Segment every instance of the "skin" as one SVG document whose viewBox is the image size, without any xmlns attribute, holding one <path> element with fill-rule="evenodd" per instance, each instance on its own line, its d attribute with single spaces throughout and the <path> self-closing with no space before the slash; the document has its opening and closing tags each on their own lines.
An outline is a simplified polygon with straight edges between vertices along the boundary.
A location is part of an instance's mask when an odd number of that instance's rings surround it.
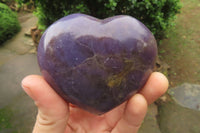
<svg viewBox="0 0 200 133">
<path fill-rule="evenodd" d="M 144 87 L 138 93 L 133 96 L 127 101 L 110 111 L 100 116 L 92 114 L 81 109 L 64 101 L 46 82 L 43 77 L 36 75 L 31 75 L 24 78 L 22 82 L 22 86 L 25 92 L 34 100 L 36 105 L 38 108 L 38 112 L 37 119 L 34 126 L 33 133 L 137 133 L 138 130 L 142 123 L 147 111 L 148 105 L 152 103 L 161 96 L 165 93 L 168 87 L 168 81 L 166 77 L 162 74 L 158 72 L 152 73 Z"/>
</svg>

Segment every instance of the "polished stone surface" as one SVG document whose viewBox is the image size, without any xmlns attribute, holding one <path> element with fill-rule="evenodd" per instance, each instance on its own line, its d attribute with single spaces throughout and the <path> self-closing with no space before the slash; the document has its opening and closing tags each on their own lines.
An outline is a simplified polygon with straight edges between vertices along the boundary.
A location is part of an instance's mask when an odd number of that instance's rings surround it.
<svg viewBox="0 0 200 133">
<path fill-rule="evenodd" d="M 141 23 L 137 20 L 129 16 L 117 16 L 101 20 L 82 14 L 72 14 L 57 21 L 46 30 L 41 39 L 38 49 L 38 59 L 40 68 L 43 75 L 47 81 L 55 90 L 59 94 L 67 101 L 77 105 L 82 108 L 87 110 L 90 112 L 99 114 L 107 112 L 125 101 L 143 86 L 147 80 L 154 66 L 157 53 L 157 47 L 155 39 L 151 32 Z"/>
</svg>

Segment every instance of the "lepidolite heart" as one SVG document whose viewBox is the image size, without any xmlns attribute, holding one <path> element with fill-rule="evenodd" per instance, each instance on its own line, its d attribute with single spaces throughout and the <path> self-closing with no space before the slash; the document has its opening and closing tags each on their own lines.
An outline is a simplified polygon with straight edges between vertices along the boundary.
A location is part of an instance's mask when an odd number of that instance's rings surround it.
<svg viewBox="0 0 200 133">
<path fill-rule="evenodd" d="M 139 89 L 143 87 L 152 71 L 157 54 L 157 45 L 154 37 L 150 31 L 140 22 L 133 17 L 122 15 L 109 18 L 102 20 L 83 14 L 72 14 L 57 21 L 48 28 L 44 33 L 40 41 L 38 49 L 38 60 L 41 72 L 45 79 L 51 86 L 63 99 L 84 109 L 92 113 L 101 114 L 110 110 L 119 105 L 136 93 Z"/>
</svg>

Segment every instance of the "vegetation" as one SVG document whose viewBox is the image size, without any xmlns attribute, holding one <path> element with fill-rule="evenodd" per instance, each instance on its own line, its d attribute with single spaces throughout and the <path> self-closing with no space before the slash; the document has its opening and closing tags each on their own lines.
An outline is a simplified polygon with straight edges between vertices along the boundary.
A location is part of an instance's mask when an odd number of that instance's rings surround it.
<svg viewBox="0 0 200 133">
<path fill-rule="evenodd" d="M 35 0 L 15 0 L 16 4 L 17 2 L 17 7 L 19 8 L 25 6 L 23 5 L 31 6 L 29 5 L 34 6 L 36 6 L 34 4 Z"/>
<path fill-rule="evenodd" d="M 0 0 L 0 3 L 9 3 L 13 1 L 14 0 Z"/>
<path fill-rule="evenodd" d="M 11 123 L 11 119 L 13 115 L 12 109 L 11 111 L 9 108 L 3 108 L 1 109 L 0 110 L 0 130 L 8 128 L 11 128 L 12 127 Z"/>
<path fill-rule="evenodd" d="M 0 44 L 1 44 L 5 41 L 9 39 L 20 30 L 20 26 L 17 18 L 17 15 L 12 11 L 11 10 L 8 6 L 2 3 L 0 3 Z"/>
<path fill-rule="evenodd" d="M 79 0 L 50 0 L 52 1 L 46 0 L 34 0 L 37 8 L 36 10 L 36 14 L 39 19 L 39 27 L 40 29 L 44 29 L 58 19 L 69 14 L 79 12 L 91 15 L 95 17 L 102 18 L 110 17 L 111 16 L 123 14 L 130 15 L 138 19 L 144 23 L 156 36 L 158 38 L 162 36 L 164 31 L 170 26 L 174 25 L 173 21 L 175 17 L 176 14 L 180 12 L 180 8 L 181 8 L 179 0 L 123 0 L 83 0 L 85 1 Z M 21 2 L 26 1 L 26 2 L 29 0 L 16 0 Z"/>
</svg>

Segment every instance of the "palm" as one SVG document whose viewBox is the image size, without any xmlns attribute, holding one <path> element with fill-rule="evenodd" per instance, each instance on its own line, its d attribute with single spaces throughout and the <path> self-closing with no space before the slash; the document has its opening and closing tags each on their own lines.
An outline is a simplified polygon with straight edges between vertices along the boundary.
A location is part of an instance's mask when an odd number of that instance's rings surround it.
<svg viewBox="0 0 200 133">
<path fill-rule="evenodd" d="M 27 94 L 34 100 L 39 109 L 37 120 L 34 128 L 33 133 L 64 133 L 62 132 L 71 133 L 131 133 L 136 133 L 140 126 L 146 113 L 147 108 L 147 104 L 149 104 L 153 102 L 162 95 L 166 91 L 168 86 L 168 82 L 165 76 L 160 73 L 156 72 L 152 73 L 147 82 L 141 91 L 122 104 L 111 111 L 100 116 L 89 113 L 79 108 L 70 106 L 47 84 L 43 77 L 35 75 L 28 76 L 22 81 L 22 85 Z"/>
<path fill-rule="evenodd" d="M 95 115 L 87 112 L 79 108 L 75 107 L 70 107 L 70 114 L 67 126 L 66 133 L 76 132 L 77 133 L 87 132 L 89 131 L 93 133 L 111 133 L 112 129 L 115 128 L 116 125 L 119 120 L 120 120 L 125 108 L 126 102 L 125 102 L 118 107 L 111 111 L 102 115 Z"/>
</svg>

